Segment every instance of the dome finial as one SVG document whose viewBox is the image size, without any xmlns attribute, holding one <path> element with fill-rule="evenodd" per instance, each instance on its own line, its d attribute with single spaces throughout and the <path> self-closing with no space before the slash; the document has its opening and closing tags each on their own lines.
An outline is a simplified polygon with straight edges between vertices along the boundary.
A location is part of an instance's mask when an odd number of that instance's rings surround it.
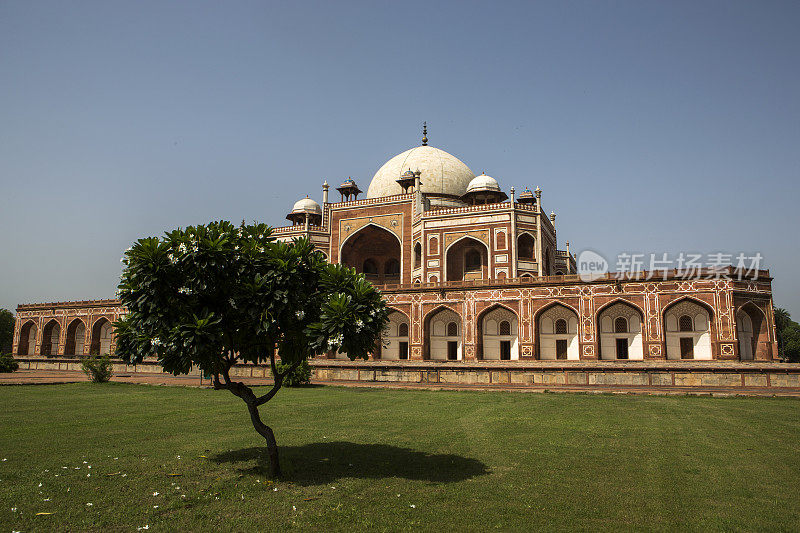
<svg viewBox="0 0 800 533">
<path fill-rule="evenodd" d="M 425 120 L 423 123 L 423 131 L 422 146 L 427 146 L 428 139 L 427 136 L 427 123 Z"/>
</svg>

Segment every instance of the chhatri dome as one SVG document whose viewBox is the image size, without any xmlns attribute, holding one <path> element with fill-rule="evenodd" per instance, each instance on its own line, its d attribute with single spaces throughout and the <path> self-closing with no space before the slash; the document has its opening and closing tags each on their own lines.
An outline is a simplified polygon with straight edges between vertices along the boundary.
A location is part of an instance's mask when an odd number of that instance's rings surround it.
<svg viewBox="0 0 800 533">
<path fill-rule="evenodd" d="M 421 190 L 430 200 L 433 205 L 464 205 L 457 200 L 466 193 L 468 185 L 476 177 L 466 164 L 451 154 L 440 149 L 427 145 L 426 128 L 421 146 L 410 149 L 395 156 L 385 163 L 375 174 L 368 188 L 367 197 L 372 198 L 403 194 L 403 189 L 397 181 L 404 173 L 420 171 Z"/>
</svg>

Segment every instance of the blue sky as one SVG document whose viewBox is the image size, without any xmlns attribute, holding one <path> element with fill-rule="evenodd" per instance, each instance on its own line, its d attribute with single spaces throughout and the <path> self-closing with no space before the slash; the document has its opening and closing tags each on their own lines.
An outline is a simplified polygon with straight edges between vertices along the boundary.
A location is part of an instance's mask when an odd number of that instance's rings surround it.
<svg viewBox="0 0 800 533">
<path fill-rule="evenodd" d="M 800 318 L 798 179 L 800 174 L 800 3 L 787 1 L 595 2 L 39 2 L 4 0 L 0 5 L 0 307 L 14 309 L 18 303 L 114 297 L 121 252 L 137 238 L 216 219 L 257 220 L 280 226 L 293 201 L 308 194 L 320 201 L 322 180 L 335 184 L 352 175 L 364 189 L 384 160 L 419 143 L 421 121 L 428 120 L 431 144 L 455 154 L 475 172 L 495 176 L 504 188 L 542 187 L 544 209 L 556 211 L 559 241 L 570 240 L 573 252 L 591 248 L 612 259 L 620 252 L 761 253 L 774 276 L 774 301 Z"/>
</svg>

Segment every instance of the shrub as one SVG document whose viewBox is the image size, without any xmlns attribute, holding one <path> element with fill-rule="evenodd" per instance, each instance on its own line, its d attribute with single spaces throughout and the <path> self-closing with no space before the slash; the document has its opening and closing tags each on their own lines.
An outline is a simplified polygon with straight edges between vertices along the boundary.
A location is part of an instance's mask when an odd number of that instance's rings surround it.
<svg viewBox="0 0 800 533">
<path fill-rule="evenodd" d="M 283 386 L 296 387 L 309 384 L 311 377 L 311 368 L 307 360 L 303 360 L 293 371 L 287 373 L 283 380 Z M 287 372 L 291 365 L 279 362 L 275 364 L 279 373 Z"/>
<path fill-rule="evenodd" d="M 19 366 L 18 362 L 9 354 L 0 354 L 0 373 L 9 373 L 18 370 Z"/>
<path fill-rule="evenodd" d="M 101 383 L 109 381 L 112 373 L 112 365 L 108 355 L 106 354 L 100 356 L 91 356 L 85 359 L 81 363 L 82 369 L 93 383 Z"/>
</svg>

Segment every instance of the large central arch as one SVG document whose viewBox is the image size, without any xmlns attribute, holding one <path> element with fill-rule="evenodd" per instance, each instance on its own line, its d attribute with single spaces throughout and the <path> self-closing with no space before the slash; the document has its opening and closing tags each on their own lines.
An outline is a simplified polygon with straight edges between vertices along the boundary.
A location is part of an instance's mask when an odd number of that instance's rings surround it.
<svg viewBox="0 0 800 533">
<path fill-rule="evenodd" d="M 454 281 L 480 279 L 489 279 L 489 267 L 488 263 L 489 251 L 485 243 L 472 237 L 465 236 L 451 244 L 445 251 L 445 271 L 446 281 Z"/>
<path fill-rule="evenodd" d="M 365 274 L 366 278 L 374 284 L 401 283 L 402 262 L 401 244 L 399 238 L 391 232 L 374 224 L 368 224 L 351 235 L 342 243 L 339 257 L 340 263 L 355 268 L 357 272 Z"/>
</svg>

